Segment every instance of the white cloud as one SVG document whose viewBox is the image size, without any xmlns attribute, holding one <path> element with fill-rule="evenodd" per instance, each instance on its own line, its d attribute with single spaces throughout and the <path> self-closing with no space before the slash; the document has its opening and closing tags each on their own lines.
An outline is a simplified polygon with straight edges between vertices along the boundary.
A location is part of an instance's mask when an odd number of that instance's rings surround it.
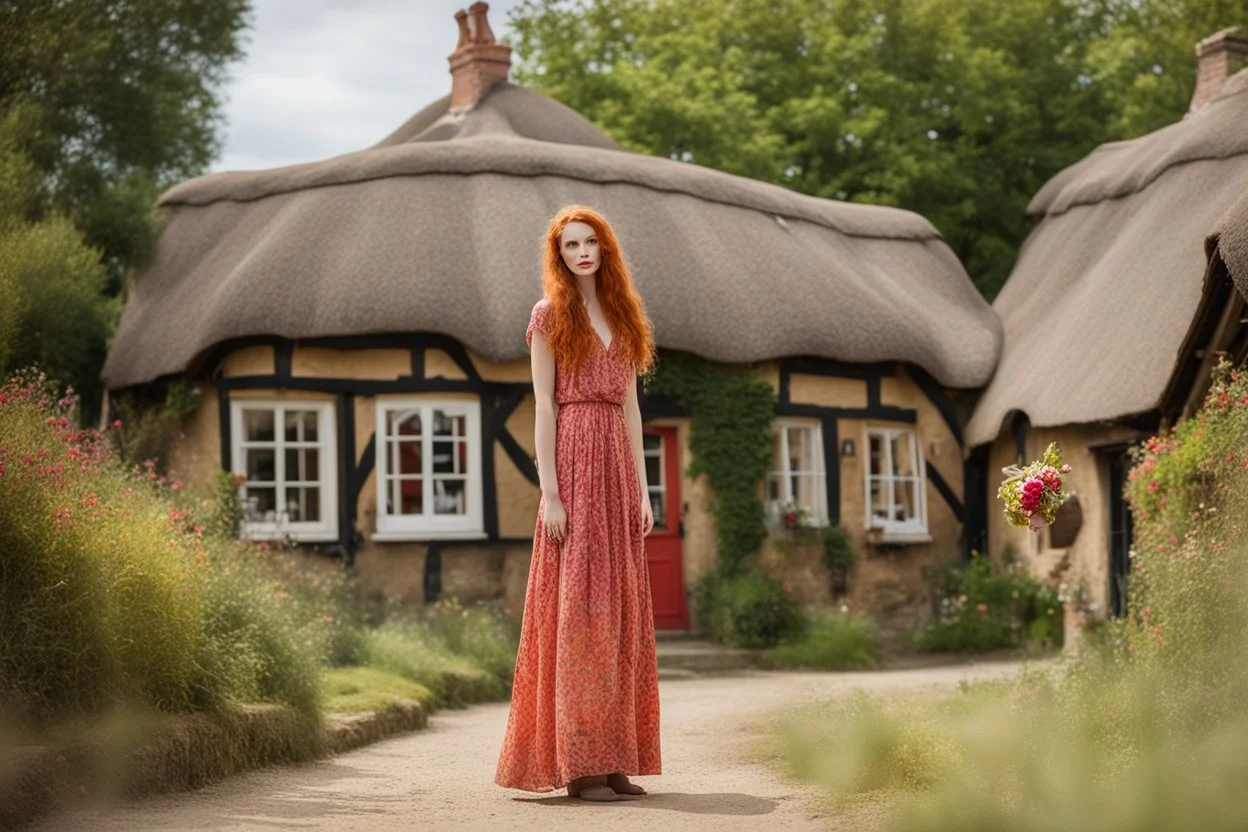
<svg viewBox="0 0 1248 832">
<path fill-rule="evenodd" d="M 262 168 L 314 161 L 369 146 L 385 137 L 417 111 L 451 91 L 447 59 L 459 38 L 454 13 L 472 0 L 256 0 L 251 26 L 245 37 L 245 60 L 234 66 L 225 93 L 226 136 L 223 156 L 209 169 L 213 171 Z M 490 3 L 489 22 L 497 38 L 508 32 L 507 13 L 522 0 L 498 0 Z"/>
</svg>

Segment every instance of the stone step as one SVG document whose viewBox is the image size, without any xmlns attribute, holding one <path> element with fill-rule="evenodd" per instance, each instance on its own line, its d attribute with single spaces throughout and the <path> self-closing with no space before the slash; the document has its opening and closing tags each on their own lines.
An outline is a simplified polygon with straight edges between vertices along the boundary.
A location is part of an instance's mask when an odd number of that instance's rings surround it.
<svg viewBox="0 0 1248 832">
<path fill-rule="evenodd" d="M 682 638 L 668 636 L 656 639 L 657 660 L 660 671 L 669 670 L 682 670 L 703 673 L 727 672 L 757 668 L 763 650 L 730 647 L 694 637 L 687 636 Z"/>
</svg>

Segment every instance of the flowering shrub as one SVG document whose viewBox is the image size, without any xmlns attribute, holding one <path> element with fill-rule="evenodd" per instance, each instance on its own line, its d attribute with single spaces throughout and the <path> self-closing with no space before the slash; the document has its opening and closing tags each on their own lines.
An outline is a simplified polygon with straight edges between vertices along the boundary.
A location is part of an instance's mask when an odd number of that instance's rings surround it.
<svg viewBox="0 0 1248 832">
<path fill-rule="evenodd" d="M 1150 438 L 1134 451 L 1136 466 L 1129 472 L 1126 493 L 1135 520 L 1128 595 L 1128 618 L 1121 626 L 1116 646 L 1139 661 L 1155 662 L 1203 688 L 1196 696 L 1211 693 L 1205 708 L 1230 705 L 1231 686 L 1247 681 L 1239 670 L 1248 639 L 1248 501 L 1248 375 L 1223 359 L 1214 368 L 1211 387 L 1198 414 L 1166 432 Z M 1174 710 L 1183 710 L 1192 692 L 1185 686 L 1172 686 Z"/>
<path fill-rule="evenodd" d="M 167 711 L 215 707 L 234 701 L 283 701 L 310 715 L 317 710 L 317 661 L 293 622 L 272 609 L 273 589 L 239 543 L 214 536 L 205 526 L 202 508 L 179 481 L 155 473 L 152 465 L 130 468 L 121 462 L 105 434 L 71 424 L 72 391 L 59 396 L 43 376 L 19 375 L 0 387 L 0 653 L 0 708 L 33 725 L 75 713 L 98 711 L 122 700 L 137 700 Z"/>
<path fill-rule="evenodd" d="M 939 600 L 933 621 L 912 634 L 912 644 L 918 650 L 940 652 L 972 652 L 1014 647 L 1056 647 L 1063 643 L 1061 607 L 1054 589 L 1034 579 L 1019 564 L 1012 564 L 1003 570 L 996 570 L 987 556 L 973 552 L 971 562 L 964 566 L 946 564 L 929 575 L 934 588 L 933 598 Z"/>
<path fill-rule="evenodd" d="M 1003 501 L 1006 519 L 1015 527 L 1026 527 L 1034 532 L 1054 522 L 1057 510 L 1066 499 L 1060 474 L 1071 471 L 1070 465 L 1063 465 L 1056 443 L 1050 443 L 1041 460 L 1033 462 L 1023 468 L 1012 466 L 1002 469 L 1007 478 L 998 489 L 998 498 Z"/>
</svg>

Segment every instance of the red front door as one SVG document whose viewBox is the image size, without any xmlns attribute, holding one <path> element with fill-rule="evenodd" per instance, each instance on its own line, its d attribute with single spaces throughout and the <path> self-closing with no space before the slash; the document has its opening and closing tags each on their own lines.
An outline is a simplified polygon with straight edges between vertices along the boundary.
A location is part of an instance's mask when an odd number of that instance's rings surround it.
<svg viewBox="0 0 1248 832">
<path fill-rule="evenodd" d="M 647 480 L 655 523 L 653 528 L 646 538 L 646 548 L 656 629 L 687 629 L 689 625 L 683 575 L 681 482 L 676 427 L 646 427 L 643 436 Z"/>
</svg>

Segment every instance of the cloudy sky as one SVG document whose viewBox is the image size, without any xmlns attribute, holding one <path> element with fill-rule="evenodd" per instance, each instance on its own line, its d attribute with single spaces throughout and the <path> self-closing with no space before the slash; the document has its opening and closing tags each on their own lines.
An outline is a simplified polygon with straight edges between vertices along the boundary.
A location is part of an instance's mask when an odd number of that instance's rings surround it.
<svg viewBox="0 0 1248 832">
<path fill-rule="evenodd" d="M 459 38 L 454 13 L 473 0 L 255 0 L 251 27 L 245 36 L 246 58 L 231 68 L 232 79 L 225 88 L 227 125 L 224 151 L 210 171 L 264 168 L 316 160 L 366 147 L 380 140 L 421 108 L 451 91 L 447 59 Z M 508 33 L 507 13 L 523 0 L 495 0 L 490 3 L 488 19 L 497 38 Z"/>
</svg>

